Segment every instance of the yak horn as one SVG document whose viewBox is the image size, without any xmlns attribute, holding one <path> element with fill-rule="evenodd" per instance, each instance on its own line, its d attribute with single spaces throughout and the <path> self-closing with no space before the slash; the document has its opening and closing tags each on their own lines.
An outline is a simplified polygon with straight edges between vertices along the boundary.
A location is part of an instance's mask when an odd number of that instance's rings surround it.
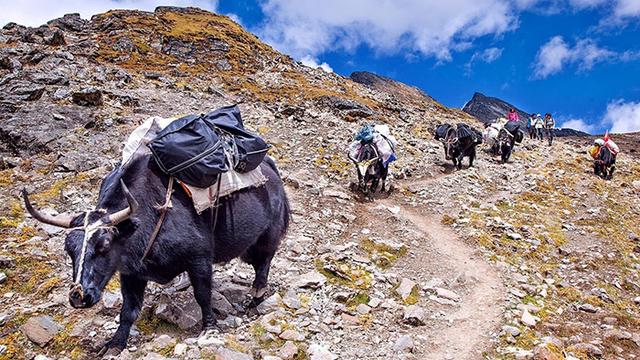
<svg viewBox="0 0 640 360">
<path fill-rule="evenodd" d="M 71 228 L 71 223 L 74 217 L 67 215 L 61 215 L 53 216 L 41 213 L 34 209 L 32 205 L 29 200 L 27 191 L 23 187 L 22 193 L 26 209 L 32 217 L 41 222 L 47 224 L 59 227 L 66 228 Z"/>
<path fill-rule="evenodd" d="M 126 198 L 128 203 L 128 207 L 124 209 L 112 214 L 108 216 L 110 224 L 115 225 L 129 218 L 132 214 L 136 212 L 138 208 L 138 203 L 135 199 L 131 194 L 126 186 L 122 180 L 120 180 L 121 185 Z"/>
</svg>

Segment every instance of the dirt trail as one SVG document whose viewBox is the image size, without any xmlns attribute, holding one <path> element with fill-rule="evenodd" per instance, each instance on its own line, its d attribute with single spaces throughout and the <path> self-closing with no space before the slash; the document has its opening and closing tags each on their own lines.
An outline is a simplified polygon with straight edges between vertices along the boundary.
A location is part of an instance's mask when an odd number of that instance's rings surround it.
<svg viewBox="0 0 640 360">
<path fill-rule="evenodd" d="M 454 322 L 440 334 L 443 343 L 428 352 L 435 359 L 471 359 L 480 358 L 487 345 L 487 334 L 498 326 L 500 319 L 504 290 L 502 282 L 497 271 L 490 266 L 485 260 L 475 254 L 474 249 L 465 243 L 453 232 L 440 224 L 439 219 L 401 208 L 400 215 L 412 223 L 422 232 L 426 234 L 436 249 L 445 256 L 445 261 L 450 262 L 476 280 L 469 294 L 462 297 L 460 308 L 450 317 Z"/>
<path fill-rule="evenodd" d="M 400 206 L 399 216 L 415 226 L 417 230 L 425 235 L 431 247 L 443 256 L 439 261 L 457 269 L 473 280 L 469 287 L 469 292 L 462 297 L 458 309 L 448 317 L 451 321 L 449 326 L 438 330 L 437 339 L 430 347 L 421 351 L 432 359 L 482 359 L 482 353 L 489 347 L 487 335 L 499 326 L 505 291 L 501 280 L 498 271 L 493 268 L 482 258 L 475 254 L 475 250 L 469 245 L 465 243 L 452 231 L 441 224 L 439 217 L 428 214 L 402 206 L 392 198 L 380 201 L 386 206 Z M 407 265 L 418 271 L 422 268 L 424 259 L 419 258 Z"/>
</svg>

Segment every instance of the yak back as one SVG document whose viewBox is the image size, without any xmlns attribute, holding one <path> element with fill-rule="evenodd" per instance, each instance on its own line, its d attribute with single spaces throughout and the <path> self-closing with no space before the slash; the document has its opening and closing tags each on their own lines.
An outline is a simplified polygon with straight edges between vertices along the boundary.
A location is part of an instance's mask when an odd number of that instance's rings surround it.
<svg viewBox="0 0 640 360">
<path fill-rule="evenodd" d="M 482 143 L 482 135 L 479 131 L 465 123 L 457 123 L 457 136 L 460 141 L 464 140 L 469 139 L 473 142 L 478 144 Z"/>
<path fill-rule="evenodd" d="M 506 129 L 511 135 L 515 136 L 519 130 L 520 128 L 520 124 L 517 122 L 513 121 L 509 121 L 504 125 L 504 129 Z"/>
<path fill-rule="evenodd" d="M 146 260 L 140 261 L 159 216 L 156 206 L 164 202 L 169 179 L 148 154 L 127 164 L 114 170 L 105 177 L 102 184 L 97 207 L 105 210 L 109 213 L 123 209 L 127 203 L 119 182 L 123 181 L 140 205 L 133 217 L 117 225 L 119 242 L 122 253 L 118 270 L 124 274 L 138 274 L 156 282 L 165 283 L 186 269 L 192 259 L 207 258 L 216 263 L 229 261 L 241 255 L 268 233 L 269 246 L 276 248 L 288 229 L 290 218 L 290 206 L 274 162 L 267 156 L 260 166 L 268 181 L 262 187 L 246 188 L 220 199 L 218 218 L 215 229 L 212 229 L 213 210 L 209 209 L 198 215 L 193 206 L 191 198 L 181 188 L 176 187 L 171 199 L 172 203 L 157 237 Z"/>
<path fill-rule="evenodd" d="M 436 140 L 440 140 L 445 139 L 450 128 L 452 128 L 452 125 L 448 124 L 444 123 L 446 124 L 441 124 L 436 127 L 435 132 L 435 138 Z"/>
</svg>

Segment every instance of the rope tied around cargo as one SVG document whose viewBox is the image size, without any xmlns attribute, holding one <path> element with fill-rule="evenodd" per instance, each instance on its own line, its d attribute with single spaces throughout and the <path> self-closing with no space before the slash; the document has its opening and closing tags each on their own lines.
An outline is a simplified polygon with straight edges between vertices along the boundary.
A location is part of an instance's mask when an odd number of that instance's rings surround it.
<svg viewBox="0 0 640 360">
<path fill-rule="evenodd" d="M 173 176 L 170 176 L 167 191 L 165 195 L 165 202 L 161 205 L 155 207 L 160 212 L 160 216 L 147 245 L 144 252 L 141 260 L 144 261 L 148 254 L 160 231 L 166 215 L 168 209 L 172 207 L 171 201 L 171 197 L 173 192 L 173 186 L 174 180 Z"/>
</svg>

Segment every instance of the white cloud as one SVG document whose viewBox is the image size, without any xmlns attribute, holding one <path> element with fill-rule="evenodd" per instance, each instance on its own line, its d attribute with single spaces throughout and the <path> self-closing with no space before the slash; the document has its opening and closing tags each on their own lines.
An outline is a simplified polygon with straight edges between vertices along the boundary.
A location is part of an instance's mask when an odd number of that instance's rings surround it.
<svg viewBox="0 0 640 360">
<path fill-rule="evenodd" d="M 400 2 L 389 0 L 327 0 L 323 1 L 307 0 L 267 0 L 262 6 L 266 20 L 259 32 L 261 37 L 278 49 L 297 58 L 304 56 L 316 57 L 321 53 L 332 50 L 354 51 L 358 46 L 366 45 L 378 52 L 387 54 L 412 53 L 436 58 L 441 61 L 449 61 L 452 56 L 452 51 L 467 48 L 475 38 L 488 35 L 500 35 L 517 27 L 516 8 L 512 0 L 404 0 Z"/>
<path fill-rule="evenodd" d="M 238 24 L 244 27 L 244 25 L 241 18 L 236 14 L 234 13 L 226 13 L 228 14 L 223 14 L 228 17 Z"/>
<path fill-rule="evenodd" d="M 179 6 L 184 7 L 189 6 L 198 7 L 206 10 L 215 11 L 219 0 L 100 0 L 22 0 L 18 1 L 0 0 L 0 6 L 2 10 L 0 13 L 0 26 L 4 26 L 6 23 L 13 22 L 24 25 L 31 26 L 38 26 L 44 24 L 48 21 L 62 16 L 68 13 L 78 13 L 84 18 L 88 18 L 95 14 L 105 12 L 112 9 L 135 9 L 151 11 L 158 6 Z"/>
<path fill-rule="evenodd" d="M 611 0 L 569 0 L 569 3 L 574 7 L 578 9 L 583 9 L 596 7 L 605 4 Z"/>
<path fill-rule="evenodd" d="M 479 61 L 487 63 L 491 63 L 495 61 L 500 58 L 503 52 L 503 48 L 491 47 L 493 48 L 487 48 L 482 51 L 478 51 L 473 54 L 469 61 L 465 65 L 465 73 L 470 76 L 473 65 L 473 63 Z"/>
<path fill-rule="evenodd" d="M 566 43 L 561 36 L 555 36 L 540 48 L 536 57 L 534 64 L 534 78 L 545 78 L 558 72 L 562 71 L 565 65 L 572 64 L 577 65 L 579 71 L 584 71 L 592 69 L 595 64 L 602 62 L 631 61 L 636 59 L 640 55 L 634 52 L 628 51 L 623 53 L 619 53 L 600 47 L 591 39 L 579 39 L 573 47 Z"/>
<path fill-rule="evenodd" d="M 596 130 L 596 126 L 595 125 L 586 123 L 584 120 L 580 119 L 571 119 L 561 123 L 559 127 L 564 128 L 568 128 L 573 129 L 591 134 L 592 133 Z"/>
<path fill-rule="evenodd" d="M 572 56 L 571 60 L 578 63 L 580 70 L 590 70 L 596 63 L 614 59 L 618 54 L 614 52 L 597 46 L 593 40 L 589 39 L 584 39 L 578 41 L 572 51 Z"/>
<path fill-rule="evenodd" d="M 618 0 L 616 6 L 614 10 L 614 15 L 618 18 L 636 17 L 640 16 L 640 0 Z"/>
<path fill-rule="evenodd" d="M 640 131 L 640 102 L 626 102 L 623 100 L 617 100 L 609 103 L 607 106 L 607 110 L 603 120 L 603 124 L 610 127 L 610 131 L 613 133 L 624 133 Z"/>
<path fill-rule="evenodd" d="M 472 61 L 475 60 L 479 60 L 488 63 L 494 62 L 496 60 L 502 55 L 504 49 L 500 48 L 492 47 L 493 48 L 488 48 L 481 52 L 476 52 L 472 57 Z"/>
<path fill-rule="evenodd" d="M 540 78 L 544 78 L 550 75 L 561 71 L 564 65 L 571 57 L 571 51 L 561 36 L 555 36 L 548 42 L 542 46 L 538 52 L 536 59 L 534 73 L 535 77 Z"/>
<path fill-rule="evenodd" d="M 330 73 L 334 71 L 333 70 L 329 64 L 325 62 L 321 63 L 319 63 L 317 59 L 311 56 L 307 55 L 301 58 L 300 61 L 303 65 L 314 68 L 320 68 L 325 71 Z"/>
</svg>

